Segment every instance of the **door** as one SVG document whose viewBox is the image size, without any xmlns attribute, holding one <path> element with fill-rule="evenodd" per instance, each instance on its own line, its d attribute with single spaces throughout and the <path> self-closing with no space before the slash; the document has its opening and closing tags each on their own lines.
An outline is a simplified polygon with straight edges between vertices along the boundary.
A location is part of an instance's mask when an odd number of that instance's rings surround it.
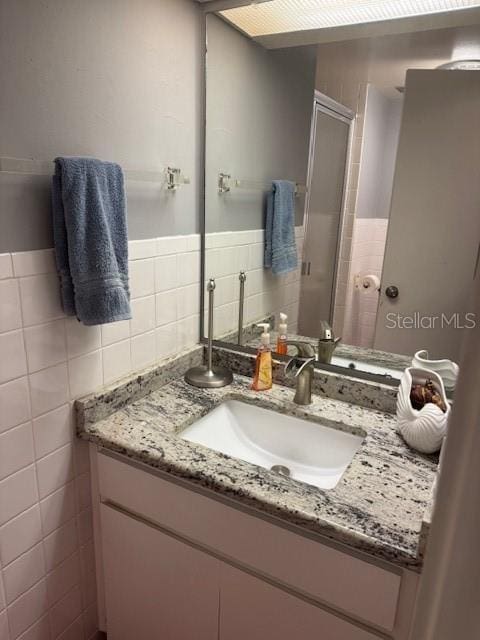
<svg viewBox="0 0 480 640">
<path fill-rule="evenodd" d="M 343 209 L 345 180 L 353 113 L 340 105 L 336 106 L 343 111 L 344 115 L 317 102 L 314 108 L 308 182 L 308 194 L 306 212 L 304 259 L 302 274 L 298 330 L 301 335 L 312 336 L 320 336 L 320 324 L 322 320 L 332 323 L 337 258 Z"/>
<path fill-rule="evenodd" d="M 405 100 L 398 150 L 382 279 L 382 285 L 375 332 L 374 348 L 409 355 L 420 349 L 428 349 L 430 357 L 458 359 L 461 340 L 464 332 L 461 328 L 469 322 L 469 301 L 478 254 L 480 237 L 480 71 L 413 70 L 407 73 Z M 389 285 L 397 287 L 398 297 L 387 297 Z"/>
<path fill-rule="evenodd" d="M 219 578 L 219 561 L 187 545 L 151 526 L 102 503 L 101 512 L 102 543 L 105 575 L 107 633 L 110 640 L 218 640 Z"/>
</svg>

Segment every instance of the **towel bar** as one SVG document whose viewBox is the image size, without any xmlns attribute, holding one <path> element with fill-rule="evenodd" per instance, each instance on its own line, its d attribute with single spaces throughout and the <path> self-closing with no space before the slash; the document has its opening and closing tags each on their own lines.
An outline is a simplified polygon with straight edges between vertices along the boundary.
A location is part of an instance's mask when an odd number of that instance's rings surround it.
<svg viewBox="0 0 480 640">
<path fill-rule="evenodd" d="M 247 179 L 236 179 L 227 173 L 220 172 L 218 175 L 218 193 L 221 195 L 230 192 L 232 188 L 238 188 L 248 190 L 255 190 L 267 191 L 271 189 L 272 183 L 267 181 L 258 181 Z M 305 194 L 307 193 L 307 189 L 306 185 L 296 183 L 295 190 L 295 195 Z"/>
<path fill-rule="evenodd" d="M 146 182 L 165 182 L 168 190 L 175 190 L 181 185 L 190 183 L 189 178 L 183 175 L 180 169 L 169 167 L 163 171 L 151 171 L 125 170 L 124 175 L 128 180 Z M 0 173 L 35 175 L 46 175 L 51 176 L 53 172 L 53 162 L 49 161 L 4 157 L 0 157 Z"/>
</svg>

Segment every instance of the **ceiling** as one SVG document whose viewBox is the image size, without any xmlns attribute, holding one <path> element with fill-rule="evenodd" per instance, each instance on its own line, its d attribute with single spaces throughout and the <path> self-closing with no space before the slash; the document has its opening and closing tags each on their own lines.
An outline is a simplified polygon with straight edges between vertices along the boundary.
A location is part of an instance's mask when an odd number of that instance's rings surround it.
<svg viewBox="0 0 480 640">
<path fill-rule="evenodd" d="M 480 0 L 254 0 L 217 0 L 213 2 L 205 0 L 196 0 L 204 5 L 206 11 L 215 11 L 236 28 L 268 49 L 338 41 L 385 35 L 480 24 Z"/>
<path fill-rule="evenodd" d="M 350 25 L 393 20 L 416 16 L 456 11 L 480 6 L 480 0 L 272 0 L 268 2 L 256 3 L 220 11 L 221 15 L 227 19 L 248 35 L 254 37 L 297 31 L 337 27 Z"/>
</svg>

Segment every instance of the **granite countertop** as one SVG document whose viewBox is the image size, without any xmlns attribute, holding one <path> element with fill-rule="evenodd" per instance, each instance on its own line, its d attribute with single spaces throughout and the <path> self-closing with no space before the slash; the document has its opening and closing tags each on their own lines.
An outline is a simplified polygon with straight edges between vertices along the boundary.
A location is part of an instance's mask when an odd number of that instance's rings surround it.
<svg viewBox="0 0 480 640">
<path fill-rule="evenodd" d="M 110 392 L 107 400 L 118 410 L 104 418 L 98 403 L 106 402 L 106 394 L 87 398 L 77 404 L 79 435 L 104 447 L 202 486 L 261 511 L 403 567 L 420 570 L 424 545 L 419 547 L 424 512 L 429 508 L 437 461 L 435 457 L 421 455 L 411 450 L 396 433 L 396 421 L 393 415 L 316 395 L 312 405 L 303 408 L 292 402 L 293 390 L 277 384 L 268 392 L 254 392 L 249 389 L 251 379 L 235 374 L 234 384 L 223 389 L 209 390 L 192 388 L 180 376 L 128 405 L 128 385 L 123 385 L 117 398 Z M 233 398 L 300 417 L 366 437 L 335 489 L 324 490 L 281 476 L 276 473 L 184 440 L 178 437 L 182 430 L 225 400 Z"/>
</svg>

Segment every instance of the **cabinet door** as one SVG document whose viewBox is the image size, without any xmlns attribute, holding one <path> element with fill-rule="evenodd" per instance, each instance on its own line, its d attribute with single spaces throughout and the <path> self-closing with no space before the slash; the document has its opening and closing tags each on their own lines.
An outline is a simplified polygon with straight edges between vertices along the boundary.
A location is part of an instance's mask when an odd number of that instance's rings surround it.
<svg viewBox="0 0 480 640">
<path fill-rule="evenodd" d="M 220 600 L 220 640 L 290 640 L 294 639 L 309 640 L 379 640 L 377 636 L 286 592 L 250 575 L 224 564 L 220 568 L 221 595 Z"/>
<path fill-rule="evenodd" d="M 107 632 L 109 640 L 218 640 L 219 561 L 163 533 L 156 528 L 105 505 L 101 505 L 102 540 L 105 576 Z"/>
</svg>

